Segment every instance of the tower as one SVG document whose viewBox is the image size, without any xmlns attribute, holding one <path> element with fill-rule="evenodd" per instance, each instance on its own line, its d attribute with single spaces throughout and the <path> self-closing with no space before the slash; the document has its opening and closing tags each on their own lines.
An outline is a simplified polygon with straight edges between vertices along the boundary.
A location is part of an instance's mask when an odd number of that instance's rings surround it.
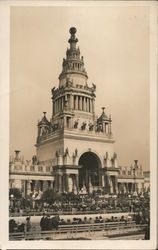
<svg viewBox="0 0 158 250">
<path fill-rule="evenodd" d="M 66 52 L 66 58 L 63 59 L 62 67 L 62 71 L 59 76 L 59 88 L 52 88 L 52 116 L 49 122 L 47 119 L 45 111 L 43 118 L 38 124 L 38 134 L 36 146 L 38 163 L 51 163 L 51 171 L 54 178 L 54 187 L 57 192 L 78 192 L 84 185 L 88 192 L 90 187 L 91 190 L 106 187 L 109 192 L 116 192 L 116 188 L 118 171 L 116 160 L 117 157 L 113 150 L 114 141 L 111 129 L 112 117 L 105 114 L 104 107 L 100 117 L 96 119 L 95 111 L 96 85 L 92 83 L 91 87 L 88 84 L 88 76 L 84 66 L 84 61 L 83 56 L 80 55 L 80 50 L 77 46 L 78 39 L 76 37 L 77 29 L 73 27 L 69 29 L 70 35 L 68 42 L 70 45 Z"/>
</svg>

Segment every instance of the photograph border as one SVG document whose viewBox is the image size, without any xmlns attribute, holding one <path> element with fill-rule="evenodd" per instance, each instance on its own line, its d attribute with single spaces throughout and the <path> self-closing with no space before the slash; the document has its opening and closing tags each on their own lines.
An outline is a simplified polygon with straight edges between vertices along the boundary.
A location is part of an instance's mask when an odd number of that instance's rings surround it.
<svg viewBox="0 0 158 250">
<path fill-rule="evenodd" d="M 1 77 L 0 92 L 1 93 L 0 104 L 1 121 L 0 126 L 0 139 L 1 155 L 0 159 L 1 171 L 0 180 L 1 199 L 0 214 L 1 218 L 0 233 L 1 249 L 76 249 L 156 249 L 157 243 L 157 2 L 155 1 L 112 1 L 113 2 L 105 1 L 68 1 L 70 2 L 62 1 L 11 1 L 0 1 L 0 14 L 1 18 L 0 27 L 0 35 L 1 33 L 0 44 L 1 55 L 0 62 L 0 73 Z M 15 6 L 66 6 L 102 6 L 100 5 L 108 6 L 148 6 L 150 11 L 150 170 L 151 174 L 150 178 L 151 182 L 151 227 L 151 239 L 147 241 L 139 241 L 129 240 L 124 241 L 120 240 L 116 241 L 103 240 L 91 241 L 35 241 L 28 241 L 12 242 L 8 241 L 8 221 L 9 217 L 8 210 L 8 199 L 9 201 L 8 192 L 9 180 L 8 176 L 9 162 L 9 80 L 10 82 L 9 75 L 10 67 L 9 63 L 10 49 L 10 7 Z"/>
</svg>

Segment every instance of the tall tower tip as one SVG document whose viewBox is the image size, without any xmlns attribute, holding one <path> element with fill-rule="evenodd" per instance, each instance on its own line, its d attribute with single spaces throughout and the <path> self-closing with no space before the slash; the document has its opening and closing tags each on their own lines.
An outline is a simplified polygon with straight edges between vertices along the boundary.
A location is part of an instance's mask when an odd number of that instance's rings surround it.
<svg viewBox="0 0 158 250">
<path fill-rule="evenodd" d="M 69 31 L 71 35 L 74 35 L 77 31 L 78 30 L 74 27 L 71 27 Z"/>
</svg>

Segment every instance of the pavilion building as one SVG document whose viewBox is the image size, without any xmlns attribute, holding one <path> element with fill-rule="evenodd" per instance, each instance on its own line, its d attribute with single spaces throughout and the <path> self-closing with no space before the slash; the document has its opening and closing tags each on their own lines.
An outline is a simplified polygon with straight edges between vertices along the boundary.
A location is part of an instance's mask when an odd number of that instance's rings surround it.
<svg viewBox="0 0 158 250">
<path fill-rule="evenodd" d="M 132 192 L 136 191 L 141 192 L 144 188 L 144 177 L 142 168 L 136 160 L 130 167 L 119 167 L 117 161 L 117 155 L 114 151 L 114 144 L 115 142 L 112 131 L 112 120 L 111 115 L 107 115 L 103 106 L 101 115 L 98 118 L 95 113 L 96 85 L 92 83 L 90 87 L 88 80 L 88 76 L 84 64 L 84 58 L 80 54 L 80 50 L 77 46 L 78 39 L 76 37 L 76 28 L 72 27 L 70 30 L 70 37 L 68 41 L 70 45 L 66 52 L 66 58 L 63 59 L 62 66 L 62 71 L 59 76 L 59 84 L 58 88 L 52 87 L 52 117 L 48 121 L 45 111 L 42 119 L 38 123 L 38 134 L 36 144 L 36 155 L 32 157 L 32 162 L 27 162 L 22 159 L 17 150 L 15 156 L 10 158 L 10 188 L 18 187 L 26 194 L 36 191 L 44 191 L 48 189 L 52 189 L 56 192 L 64 193 L 65 192 L 72 192 L 77 193 L 84 190 L 89 193 L 99 189 L 103 190 L 107 193 L 112 194 L 116 194 L 119 192 Z"/>
</svg>

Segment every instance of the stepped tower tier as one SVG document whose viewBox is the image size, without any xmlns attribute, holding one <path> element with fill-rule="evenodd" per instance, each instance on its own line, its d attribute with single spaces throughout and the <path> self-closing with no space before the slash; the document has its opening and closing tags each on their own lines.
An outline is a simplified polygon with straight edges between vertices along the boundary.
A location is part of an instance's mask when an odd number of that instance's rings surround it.
<svg viewBox="0 0 158 250">
<path fill-rule="evenodd" d="M 65 87 L 68 79 L 73 85 L 73 83 L 76 85 L 81 85 L 86 86 L 88 77 L 87 73 L 84 67 L 84 63 L 83 56 L 80 56 L 80 52 L 79 47 L 76 47 L 78 40 L 75 35 L 77 31 L 76 28 L 73 27 L 69 29 L 71 36 L 69 40 L 68 41 L 70 44 L 70 48 L 67 49 L 66 54 L 66 58 L 67 59 L 63 58 L 62 69 L 62 71 L 60 75 L 59 76 L 59 87 Z"/>
<path fill-rule="evenodd" d="M 66 59 L 63 59 L 62 72 L 59 76 L 59 88 L 55 89 L 55 86 L 52 90 L 52 102 L 53 106 L 52 115 L 52 124 L 53 126 L 57 124 L 62 128 L 65 127 L 73 128 L 78 123 L 76 122 L 80 119 L 84 128 L 86 122 L 87 123 L 94 124 L 95 104 L 95 95 L 96 87 L 94 83 L 92 86 L 88 86 L 87 80 L 88 78 L 84 65 L 83 57 L 80 57 L 80 50 L 76 46 L 78 40 L 76 37 L 76 28 L 73 27 L 69 29 L 71 35 L 68 41 L 70 45 L 70 49 L 67 49 L 66 55 Z"/>
</svg>

